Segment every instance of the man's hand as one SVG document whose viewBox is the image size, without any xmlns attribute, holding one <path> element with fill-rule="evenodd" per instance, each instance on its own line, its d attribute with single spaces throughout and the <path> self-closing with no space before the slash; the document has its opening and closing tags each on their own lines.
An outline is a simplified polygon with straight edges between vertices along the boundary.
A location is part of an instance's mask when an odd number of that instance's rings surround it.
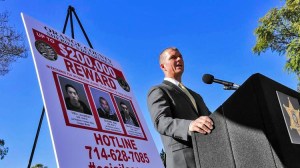
<svg viewBox="0 0 300 168">
<path fill-rule="evenodd" d="M 210 133 L 213 128 L 213 121 L 207 116 L 202 116 L 198 118 L 190 123 L 189 127 L 189 131 L 192 132 L 192 131 L 197 132 L 204 134 Z"/>
</svg>

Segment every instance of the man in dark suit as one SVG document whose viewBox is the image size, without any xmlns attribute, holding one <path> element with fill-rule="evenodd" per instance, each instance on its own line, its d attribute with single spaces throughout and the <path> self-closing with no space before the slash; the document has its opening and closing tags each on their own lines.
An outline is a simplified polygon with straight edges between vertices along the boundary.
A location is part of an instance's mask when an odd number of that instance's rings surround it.
<svg viewBox="0 0 300 168">
<path fill-rule="evenodd" d="M 111 109 L 106 99 L 102 97 L 99 97 L 99 100 L 100 106 L 97 110 L 97 111 L 99 115 L 99 117 L 115 121 L 119 121 L 117 116 L 115 112 L 111 110 Z"/>
<path fill-rule="evenodd" d="M 174 168 L 181 168 L 196 167 L 191 137 L 191 132 L 195 131 L 204 134 L 209 134 L 213 128 L 213 121 L 208 116 L 210 113 L 201 96 L 193 91 L 183 86 L 181 82 L 181 78 L 184 70 L 184 63 L 182 55 L 177 48 L 172 47 L 164 50 L 160 55 L 160 67 L 164 73 L 165 77 L 163 83 L 151 88 L 148 94 L 148 106 L 152 120 L 157 131 L 161 134 L 161 138 L 165 149 L 167 167 Z"/>
</svg>

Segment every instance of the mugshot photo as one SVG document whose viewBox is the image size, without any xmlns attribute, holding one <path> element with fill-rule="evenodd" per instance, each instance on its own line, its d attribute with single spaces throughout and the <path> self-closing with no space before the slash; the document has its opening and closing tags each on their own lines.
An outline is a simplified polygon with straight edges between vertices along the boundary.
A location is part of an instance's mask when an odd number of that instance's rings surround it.
<svg viewBox="0 0 300 168">
<path fill-rule="evenodd" d="M 91 90 L 92 95 L 95 105 L 97 109 L 97 112 L 100 118 L 108 119 L 113 121 L 117 121 L 118 122 L 119 120 L 117 116 L 116 111 L 113 105 L 113 103 L 108 93 L 102 91 L 94 88 L 89 89 Z"/>
<path fill-rule="evenodd" d="M 60 76 L 58 77 L 59 81 L 62 93 L 63 93 L 64 100 L 67 110 L 69 110 L 85 114 L 92 115 L 91 109 L 87 99 L 86 92 L 85 92 L 83 84 L 79 83 L 64 77 Z"/>
<path fill-rule="evenodd" d="M 134 126 L 139 127 L 139 125 L 137 119 L 137 118 L 129 101 L 125 99 L 123 99 L 117 96 L 114 96 L 115 100 L 116 100 L 117 106 L 121 114 L 122 118 L 124 124 L 128 124 Z"/>
</svg>

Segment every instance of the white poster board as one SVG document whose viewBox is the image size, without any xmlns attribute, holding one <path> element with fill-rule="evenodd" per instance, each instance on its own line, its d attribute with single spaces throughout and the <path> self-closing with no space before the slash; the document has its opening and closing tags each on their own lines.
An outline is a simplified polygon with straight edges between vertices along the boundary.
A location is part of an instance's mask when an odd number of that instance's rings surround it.
<svg viewBox="0 0 300 168">
<path fill-rule="evenodd" d="M 162 163 L 138 105 L 122 71 L 118 63 L 111 59 L 42 23 L 41 23 L 23 14 L 22 16 L 34 61 L 35 66 L 46 112 L 58 167 L 63 168 L 145 168 L 156 168 L 163 167 Z"/>
</svg>

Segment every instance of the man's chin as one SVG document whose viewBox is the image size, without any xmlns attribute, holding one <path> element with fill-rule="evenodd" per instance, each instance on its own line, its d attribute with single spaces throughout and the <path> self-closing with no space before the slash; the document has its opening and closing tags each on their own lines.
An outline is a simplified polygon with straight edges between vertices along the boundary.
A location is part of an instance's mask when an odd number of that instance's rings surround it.
<svg viewBox="0 0 300 168">
<path fill-rule="evenodd" d="M 71 99 L 72 102 L 79 102 L 79 100 L 77 99 Z"/>
<path fill-rule="evenodd" d="M 182 69 L 177 69 L 176 74 L 181 75 L 182 75 L 184 70 Z"/>
<path fill-rule="evenodd" d="M 184 70 L 184 68 L 179 66 L 180 67 L 176 67 L 176 71 L 179 72 L 183 72 Z"/>
</svg>

